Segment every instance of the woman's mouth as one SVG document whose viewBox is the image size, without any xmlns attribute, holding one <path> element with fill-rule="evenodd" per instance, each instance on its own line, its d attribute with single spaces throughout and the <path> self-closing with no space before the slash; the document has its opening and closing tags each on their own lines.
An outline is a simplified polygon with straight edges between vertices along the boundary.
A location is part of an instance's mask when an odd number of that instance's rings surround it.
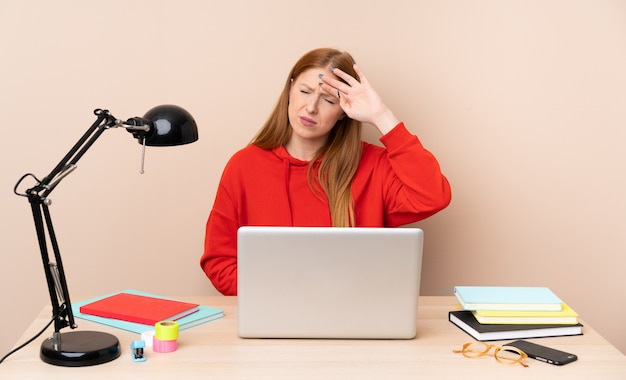
<svg viewBox="0 0 626 380">
<path fill-rule="evenodd" d="M 315 126 L 317 123 L 313 120 L 307 117 L 302 116 L 301 115 L 300 120 L 302 124 L 302 125 L 310 127 L 313 126 Z"/>
</svg>

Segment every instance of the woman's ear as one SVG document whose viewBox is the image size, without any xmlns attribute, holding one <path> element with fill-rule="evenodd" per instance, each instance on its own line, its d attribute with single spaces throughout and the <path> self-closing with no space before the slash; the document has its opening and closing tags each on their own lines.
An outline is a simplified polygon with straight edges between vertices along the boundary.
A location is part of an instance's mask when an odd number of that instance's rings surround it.
<svg viewBox="0 0 626 380">
<path fill-rule="evenodd" d="M 290 103 L 291 91 L 293 87 L 294 81 L 294 80 L 292 77 L 290 80 L 289 90 L 287 94 L 287 101 L 288 105 Z"/>
</svg>

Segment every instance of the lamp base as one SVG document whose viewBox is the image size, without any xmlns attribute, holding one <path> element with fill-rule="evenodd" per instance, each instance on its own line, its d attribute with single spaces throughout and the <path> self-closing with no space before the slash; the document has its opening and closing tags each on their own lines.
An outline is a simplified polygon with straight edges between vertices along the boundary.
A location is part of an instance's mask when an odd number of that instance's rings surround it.
<svg viewBox="0 0 626 380">
<path fill-rule="evenodd" d="M 107 333 L 94 331 L 73 331 L 59 334 L 58 344 L 55 344 L 54 337 L 46 339 L 41 345 L 40 358 L 47 363 L 60 366 L 73 367 L 89 366 L 106 363 L 115 359 L 121 355 L 119 340 L 113 335 Z"/>
</svg>

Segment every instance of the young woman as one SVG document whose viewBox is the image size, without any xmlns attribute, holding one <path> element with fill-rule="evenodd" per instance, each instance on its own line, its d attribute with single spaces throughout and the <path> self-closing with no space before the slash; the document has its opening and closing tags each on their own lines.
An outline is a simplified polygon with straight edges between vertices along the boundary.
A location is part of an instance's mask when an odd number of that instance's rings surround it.
<svg viewBox="0 0 626 380">
<path fill-rule="evenodd" d="M 424 148 L 416 136 L 410 133 L 383 102 L 349 54 L 333 49 L 324 48 L 311 51 L 301 57 L 290 72 L 276 106 L 267 121 L 249 145 L 235 154 L 225 167 L 207 223 L 204 253 L 200 261 L 202 268 L 217 290 L 225 295 L 237 295 L 237 229 L 244 225 L 289 226 L 395 227 L 415 222 L 435 214 L 449 204 L 451 197 L 450 187 L 434 156 Z M 383 148 L 361 141 L 361 123 L 371 124 L 380 131 Z"/>
</svg>

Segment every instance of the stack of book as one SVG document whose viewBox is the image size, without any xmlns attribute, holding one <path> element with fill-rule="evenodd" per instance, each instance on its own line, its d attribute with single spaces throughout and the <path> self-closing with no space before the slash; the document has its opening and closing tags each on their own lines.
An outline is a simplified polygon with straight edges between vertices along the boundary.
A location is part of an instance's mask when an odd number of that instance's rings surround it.
<svg viewBox="0 0 626 380">
<path fill-rule="evenodd" d="M 582 335 L 582 326 L 578 320 L 578 314 L 546 287 L 505 287 L 483 286 L 457 286 L 454 291 L 462 309 L 449 312 L 449 321 L 457 326 L 477 340 L 483 341 L 577 335 Z"/>
<path fill-rule="evenodd" d="M 224 315 L 223 310 L 193 303 L 184 302 L 130 289 L 122 291 L 72 304 L 72 311 L 76 317 L 100 323 L 130 331 L 140 333 L 154 329 L 154 325 L 160 321 L 173 320 L 178 322 L 180 331 L 220 318 Z"/>
</svg>

